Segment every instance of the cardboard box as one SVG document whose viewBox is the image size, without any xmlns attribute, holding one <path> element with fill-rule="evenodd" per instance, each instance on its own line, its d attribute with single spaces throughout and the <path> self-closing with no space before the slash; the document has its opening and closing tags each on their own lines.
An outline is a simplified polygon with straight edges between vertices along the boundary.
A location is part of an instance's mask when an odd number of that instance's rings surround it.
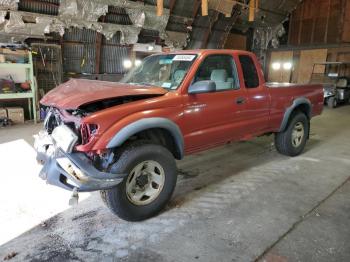
<svg viewBox="0 0 350 262">
<path fill-rule="evenodd" d="M 28 55 L 28 51 L 26 50 L 12 50 L 8 48 L 0 48 L 0 53 L 8 55 L 15 55 L 26 56 Z"/>
<path fill-rule="evenodd" d="M 7 110 L 4 108 L 0 108 L 0 118 L 7 118 Z"/>
<path fill-rule="evenodd" d="M 24 123 L 24 112 L 23 108 L 19 107 L 8 107 L 7 110 L 8 117 L 12 122 L 17 124 Z"/>
</svg>

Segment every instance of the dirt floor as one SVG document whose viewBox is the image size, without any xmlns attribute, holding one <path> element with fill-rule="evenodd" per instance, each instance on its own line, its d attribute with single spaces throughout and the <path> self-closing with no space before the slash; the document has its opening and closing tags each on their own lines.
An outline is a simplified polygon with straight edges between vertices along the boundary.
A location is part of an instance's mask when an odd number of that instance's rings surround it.
<svg viewBox="0 0 350 262">
<path fill-rule="evenodd" d="M 0 258 L 13 261 L 214 261 L 350 261 L 350 105 L 331 110 L 325 109 L 323 115 L 312 120 L 311 136 L 304 154 L 293 158 L 279 155 L 273 147 L 273 137 L 261 137 L 249 142 L 235 143 L 186 158 L 178 164 L 180 174 L 175 195 L 165 211 L 158 216 L 143 222 L 133 223 L 123 221 L 113 215 L 103 206 L 98 193 L 82 194 L 79 206 L 72 208 L 68 207 L 69 192 L 45 184 L 37 175 L 40 168 L 35 162 L 35 154 L 32 148 L 32 136 L 41 126 L 30 124 L 0 129 L 1 188 L 0 201 L 2 208 L 0 215 Z"/>
</svg>

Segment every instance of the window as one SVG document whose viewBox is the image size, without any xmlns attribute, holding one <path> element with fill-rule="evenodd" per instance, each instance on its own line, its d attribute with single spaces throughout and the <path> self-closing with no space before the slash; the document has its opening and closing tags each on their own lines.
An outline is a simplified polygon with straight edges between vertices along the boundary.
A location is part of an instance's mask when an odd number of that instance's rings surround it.
<svg viewBox="0 0 350 262">
<path fill-rule="evenodd" d="M 180 86 L 188 71 L 198 55 L 192 54 L 177 55 L 175 54 L 162 54 L 160 55 L 155 55 L 145 58 L 141 64 L 137 66 L 128 73 L 120 82 L 127 83 L 134 85 L 153 86 L 158 86 L 162 87 L 166 89 L 170 89 L 175 90 Z"/>
<path fill-rule="evenodd" d="M 207 57 L 206 57 L 204 61 L 200 66 L 195 77 L 194 82 L 209 80 L 214 81 L 216 85 L 216 90 L 219 91 L 233 89 L 239 89 L 239 83 L 237 75 L 236 65 L 235 64 L 232 56 L 228 55 L 212 55 Z"/>
<path fill-rule="evenodd" d="M 239 61 L 240 61 L 243 73 L 244 80 L 246 88 L 255 88 L 259 86 L 259 78 L 257 72 L 256 67 L 251 57 L 247 55 L 240 55 L 239 57 Z"/>
</svg>

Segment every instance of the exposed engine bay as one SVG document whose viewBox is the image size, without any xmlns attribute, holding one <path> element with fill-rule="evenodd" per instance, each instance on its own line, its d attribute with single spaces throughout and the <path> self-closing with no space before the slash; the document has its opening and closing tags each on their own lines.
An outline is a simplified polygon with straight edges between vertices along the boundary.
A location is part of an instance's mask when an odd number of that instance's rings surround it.
<svg viewBox="0 0 350 262">
<path fill-rule="evenodd" d="M 81 118 L 85 117 L 92 113 L 116 106 L 140 100 L 155 97 L 160 95 L 139 95 L 137 96 L 129 96 L 112 98 L 93 102 L 84 104 L 80 106 L 76 109 L 60 109 L 52 107 L 48 107 L 42 106 L 46 109 L 47 115 L 43 125 L 50 135 L 54 128 L 59 125 L 64 123 L 69 126 L 78 133 L 80 128 Z"/>
<path fill-rule="evenodd" d="M 85 104 L 80 106 L 78 110 L 73 111 L 72 114 L 77 114 L 81 113 L 86 114 L 95 112 L 112 107 L 123 104 L 145 99 L 160 96 L 158 95 L 140 95 L 136 96 L 127 96 L 114 98 L 106 99 Z"/>
<path fill-rule="evenodd" d="M 56 108 L 49 108 L 47 115 L 45 119 L 44 124 L 45 129 L 49 135 L 52 135 L 53 130 L 60 125 L 64 124 L 64 125 L 69 127 L 76 135 L 78 138 L 76 145 L 84 144 L 88 142 L 90 136 L 94 134 L 94 129 L 93 125 L 88 127 L 81 123 L 81 116 L 88 114 L 80 109 L 75 110 L 71 113 L 65 110 L 60 110 Z M 86 155 L 92 162 L 95 167 L 99 170 L 105 170 L 111 163 L 115 161 L 113 151 L 109 151 L 101 154 L 94 154 L 96 153 L 86 154 Z M 95 130 L 98 130 L 96 125 Z"/>
</svg>

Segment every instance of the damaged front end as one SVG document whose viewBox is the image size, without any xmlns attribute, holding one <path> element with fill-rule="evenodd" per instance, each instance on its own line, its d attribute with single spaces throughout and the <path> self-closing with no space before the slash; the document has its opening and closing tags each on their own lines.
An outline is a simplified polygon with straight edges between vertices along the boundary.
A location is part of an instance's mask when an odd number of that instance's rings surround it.
<svg viewBox="0 0 350 262">
<path fill-rule="evenodd" d="M 40 131 L 35 137 L 35 141 L 34 146 L 37 152 L 37 161 L 44 166 L 39 175 L 42 179 L 46 180 L 48 184 L 58 186 L 67 190 L 86 192 L 112 188 L 122 181 L 126 174 L 114 174 L 105 172 L 103 166 L 95 164 L 98 162 L 95 155 L 90 156 L 84 153 L 78 152 L 74 152 L 74 148 L 78 145 L 85 142 L 90 138 L 88 132 L 92 132 L 89 128 L 80 124 L 80 119 L 78 116 L 70 115 L 65 111 L 66 117 L 59 110 L 51 108 L 44 122 L 45 130 Z"/>
<path fill-rule="evenodd" d="M 43 166 L 39 176 L 51 184 L 70 190 L 83 192 L 100 190 L 112 188 L 122 181 L 126 174 L 113 174 L 108 172 L 110 165 L 117 161 L 112 150 L 105 148 L 94 149 L 94 145 L 98 142 L 101 136 L 109 127 L 103 116 L 103 112 L 112 108 L 116 109 L 130 103 L 164 95 L 168 91 L 162 88 L 139 86 L 134 86 L 129 84 L 77 79 L 71 79 L 47 93 L 40 101 L 41 105 L 45 106 L 48 112 L 44 122 L 44 129 L 35 138 L 35 148 L 38 152 L 37 159 Z"/>
</svg>

